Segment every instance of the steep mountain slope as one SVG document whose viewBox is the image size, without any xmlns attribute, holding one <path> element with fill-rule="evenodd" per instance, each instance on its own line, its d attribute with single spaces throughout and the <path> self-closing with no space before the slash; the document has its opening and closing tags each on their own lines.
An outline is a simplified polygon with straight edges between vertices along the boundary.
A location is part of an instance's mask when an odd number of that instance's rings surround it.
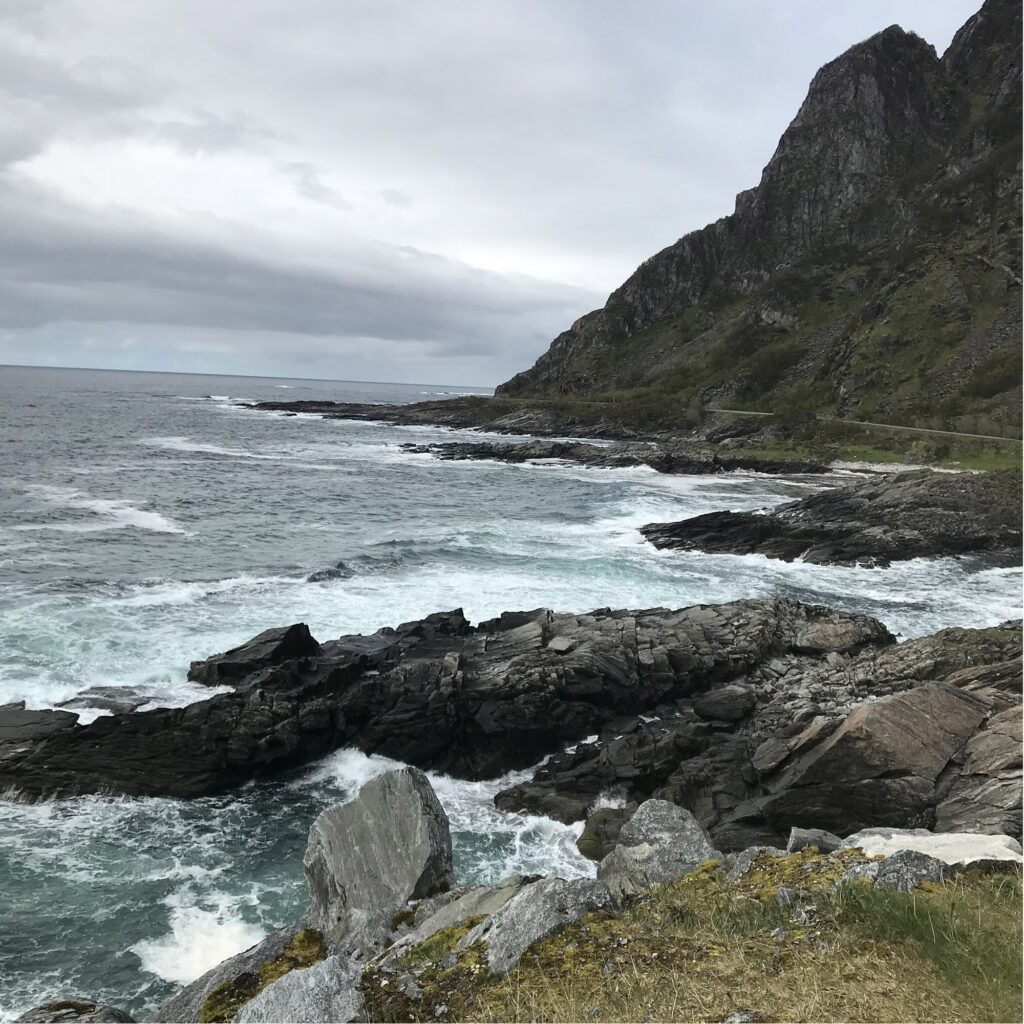
<svg viewBox="0 0 1024 1024">
<path fill-rule="evenodd" d="M 578 319 L 531 368 L 497 388 L 504 397 L 579 396 L 671 412 L 696 402 L 788 413 L 808 413 L 970 430 L 1005 431 L 1019 425 L 1021 393 L 1021 6 L 1019 0 L 991 0 L 963 26 L 942 58 L 922 39 L 894 25 L 847 51 L 816 73 L 802 107 L 781 139 L 756 188 L 738 195 L 734 213 L 684 237 L 648 260 L 599 309 Z"/>
</svg>

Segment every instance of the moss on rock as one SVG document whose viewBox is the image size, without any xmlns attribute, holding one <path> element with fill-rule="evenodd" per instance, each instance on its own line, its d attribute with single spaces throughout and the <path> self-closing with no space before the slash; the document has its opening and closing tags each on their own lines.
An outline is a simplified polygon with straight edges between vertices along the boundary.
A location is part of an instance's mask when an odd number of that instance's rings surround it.
<svg viewBox="0 0 1024 1024">
<path fill-rule="evenodd" d="M 214 987 L 208 994 L 201 1007 L 200 1022 L 207 1024 L 231 1021 L 241 1007 L 272 983 L 291 971 L 306 968 L 325 959 L 327 952 L 323 936 L 320 932 L 313 929 L 303 929 L 294 936 L 277 957 L 261 963 L 257 970 L 245 972 Z"/>
</svg>

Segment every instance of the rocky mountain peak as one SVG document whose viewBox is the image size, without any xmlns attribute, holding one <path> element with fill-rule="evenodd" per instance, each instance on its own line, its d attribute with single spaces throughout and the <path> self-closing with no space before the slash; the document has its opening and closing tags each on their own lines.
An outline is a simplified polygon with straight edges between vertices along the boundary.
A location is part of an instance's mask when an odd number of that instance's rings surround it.
<svg viewBox="0 0 1024 1024">
<path fill-rule="evenodd" d="M 528 369 L 497 389 L 498 395 L 605 394 L 616 418 L 675 427 L 693 402 L 787 413 L 795 402 L 806 413 L 993 433 L 1020 421 L 1021 0 L 989 0 L 963 27 L 941 59 L 922 38 L 895 24 L 856 44 L 819 70 L 755 187 L 738 195 L 734 213 L 680 239 L 648 259 L 610 296 L 604 308 L 581 317 Z"/>
</svg>

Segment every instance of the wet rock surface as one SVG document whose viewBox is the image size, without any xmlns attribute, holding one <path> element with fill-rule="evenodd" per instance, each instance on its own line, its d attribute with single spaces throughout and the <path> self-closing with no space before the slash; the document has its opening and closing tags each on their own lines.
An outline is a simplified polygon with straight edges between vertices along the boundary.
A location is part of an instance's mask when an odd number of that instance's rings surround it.
<svg viewBox="0 0 1024 1024">
<path fill-rule="evenodd" d="M 674 523 L 649 524 L 640 530 L 658 548 L 737 554 L 757 553 L 789 561 L 799 558 L 808 563 L 885 566 L 896 560 L 971 552 L 994 552 L 1021 555 L 1021 473 L 953 474 L 923 470 L 888 475 L 825 491 L 775 508 L 766 514 L 724 511 L 710 513 Z"/>
<path fill-rule="evenodd" d="M 69 713 L 0 709 L 0 789 L 27 799 L 98 792 L 189 797 L 228 789 L 252 778 L 294 768 L 348 743 L 410 764 L 471 778 L 491 777 L 532 764 L 564 745 L 602 731 L 610 723 L 661 707 L 676 711 L 675 702 L 727 683 L 777 678 L 823 661 L 893 644 L 887 629 L 872 619 L 778 598 L 671 610 L 600 610 L 584 615 L 556 614 L 544 609 L 508 613 L 473 627 L 459 611 L 441 613 L 367 636 L 349 636 L 319 644 L 297 627 L 261 634 L 257 641 L 192 666 L 193 679 L 233 679 L 233 690 L 186 707 L 110 715 L 80 726 Z M 670 736 L 639 728 L 611 751 L 616 770 L 602 775 L 614 785 L 630 777 L 640 791 L 664 782 L 683 758 L 708 750 L 721 729 L 684 706 Z M 554 814 L 582 817 L 600 791 L 591 780 Z M 851 703 L 874 691 L 866 678 L 861 686 L 843 689 L 841 700 Z M 300 656 L 280 658 L 287 635 L 300 636 Z M 795 706 L 780 710 L 776 721 L 791 723 Z M 592 748 L 581 743 L 577 756 L 584 761 Z"/>
</svg>

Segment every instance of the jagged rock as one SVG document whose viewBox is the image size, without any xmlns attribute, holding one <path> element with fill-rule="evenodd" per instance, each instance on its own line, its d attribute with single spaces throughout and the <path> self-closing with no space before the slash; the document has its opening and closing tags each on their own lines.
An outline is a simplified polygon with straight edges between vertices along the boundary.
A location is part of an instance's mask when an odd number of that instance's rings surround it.
<svg viewBox="0 0 1024 1024">
<path fill-rule="evenodd" d="M 803 460 L 773 460 L 718 454 L 710 446 L 679 441 L 620 442 L 609 445 L 595 445 L 576 442 L 535 440 L 527 442 L 453 442 L 425 445 L 406 445 L 406 450 L 415 453 L 430 454 L 444 460 L 492 460 L 515 464 L 533 461 L 554 459 L 604 468 L 647 466 L 663 473 L 694 475 L 750 469 L 768 473 L 803 474 L 821 474 L 829 472 L 828 464 Z"/>
<path fill-rule="evenodd" d="M 704 861 L 721 857 L 711 844 L 706 833 L 688 810 L 662 800 L 650 800 L 643 803 L 620 831 L 616 846 L 601 862 L 598 868 L 598 878 L 604 882 L 615 896 L 629 895 L 648 890 L 656 885 L 672 881 L 697 868 Z"/>
<path fill-rule="evenodd" d="M 286 1020 L 295 1024 L 318 1024 L 325 1021 L 348 1022 L 363 1020 L 364 1005 L 358 986 L 361 979 L 362 964 L 337 956 L 331 956 L 308 968 L 291 971 L 267 987 L 243 1005 L 234 1018 L 235 1024 L 269 1024 Z"/>
<path fill-rule="evenodd" d="M 451 841 L 447 817 L 423 772 L 412 767 L 387 773 L 363 785 L 356 799 L 323 812 L 311 826 L 304 864 L 310 898 L 309 921 L 334 945 L 350 940 L 353 930 L 369 938 L 411 900 L 421 899 L 453 885 Z"/>
<path fill-rule="evenodd" d="M 739 721 L 747 717 L 757 704 L 757 698 L 752 688 L 737 684 L 729 684 L 713 688 L 693 698 L 693 709 L 701 718 L 731 722 Z"/>
<path fill-rule="evenodd" d="M 1010 836 L 973 833 L 936 833 L 926 829 L 882 828 L 876 827 L 861 830 L 847 837 L 841 844 L 840 849 L 858 847 L 868 857 L 883 856 L 888 858 L 905 851 L 921 853 L 948 866 L 963 867 L 975 862 L 997 862 L 1021 864 L 1024 859 L 1020 842 Z"/>
<path fill-rule="evenodd" d="M 1019 836 L 1022 831 L 1021 800 L 1022 766 L 1022 724 L 1020 706 L 1013 705 L 989 718 L 985 728 L 974 735 L 968 742 L 965 749 L 966 759 L 958 777 L 936 808 L 936 829 L 945 832 L 956 832 L 968 829 Z M 1019 666 L 1015 684 L 1020 686 Z"/>
<path fill-rule="evenodd" d="M 922 881 L 941 882 L 949 872 L 947 867 L 943 862 L 918 851 L 904 850 L 887 857 L 879 863 L 878 870 L 874 877 L 873 886 L 879 889 L 890 889 L 902 892 L 912 892 Z"/>
<path fill-rule="evenodd" d="M 932 683 L 856 708 L 829 738 L 794 756 L 767 779 L 760 780 L 770 795 L 757 800 L 760 811 L 769 822 L 830 826 L 839 833 L 873 822 L 900 825 L 927 818 L 934 812 L 936 780 L 985 718 L 984 709 L 976 699 L 945 683 Z"/>
<path fill-rule="evenodd" d="M 320 646 L 312 637 L 304 622 L 285 627 L 268 629 L 240 646 L 205 660 L 192 662 L 188 674 L 189 680 L 212 686 L 231 684 L 260 670 L 291 660 L 309 657 L 317 657 L 321 652 Z"/>
<path fill-rule="evenodd" d="M 810 563 L 884 566 L 895 560 L 978 551 L 1020 552 L 1021 546 L 1021 479 L 1019 473 L 953 474 L 922 470 L 869 479 L 815 494 L 764 513 L 718 511 L 674 523 L 650 524 L 640 530 L 656 547 L 734 554 L 758 553 L 790 561 L 797 558 Z"/>
<path fill-rule="evenodd" d="M 528 885 L 495 913 L 469 931 L 459 942 L 459 949 L 466 949 L 482 939 L 485 943 L 489 970 L 493 976 L 504 976 L 517 965 L 523 952 L 536 941 L 557 934 L 566 926 L 595 911 L 618 917 L 619 909 L 607 886 L 598 881 L 585 879 L 569 881 L 558 878 L 545 878 Z"/>
<path fill-rule="evenodd" d="M 123 1022 L 129 1024 L 135 1019 L 122 1010 L 81 997 L 61 997 L 31 1009 L 16 1019 L 16 1024 L 62 1024 L 67 1021 L 76 1024 L 99 1024 L 99 1022 Z"/>
<path fill-rule="evenodd" d="M 763 853 L 773 856 L 786 856 L 787 851 L 774 846 L 753 846 L 745 849 L 737 854 L 725 876 L 725 882 L 731 882 L 736 881 L 749 871 L 755 858 Z"/>
<path fill-rule="evenodd" d="M 808 846 L 816 846 L 820 852 L 827 853 L 842 848 L 844 844 L 840 837 L 826 830 L 794 827 L 790 831 L 789 838 L 786 847 L 787 852 L 795 852 L 803 849 Z"/>
<path fill-rule="evenodd" d="M 149 1022 L 196 1022 L 201 1020 L 203 1003 L 214 989 L 223 984 L 228 983 L 246 974 L 259 974 L 260 964 L 276 961 L 303 930 L 306 926 L 301 922 L 295 922 L 273 933 L 261 942 L 217 965 L 174 995 L 163 1001 L 145 1020 Z"/>
<path fill-rule="evenodd" d="M 591 860 L 600 861 L 610 853 L 616 842 L 623 825 L 633 816 L 634 810 L 627 808 L 602 807 L 597 810 L 587 818 L 583 832 L 575 844 L 581 854 Z"/>
<path fill-rule="evenodd" d="M 83 727 L 59 712 L 31 713 L 38 738 L 26 738 L 25 712 L 0 710 L 0 789 L 18 791 L 24 798 L 102 792 L 189 797 L 219 791 L 314 759 L 347 743 L 409 763 L 470 778 L 491 777 L 532 764 L 565 744 L 599 732 L 605 723 L 732 682 L 763 663 L 795 654 L 798 639 L 829 623 L 847 625 L 845 653 L 893 643 L 890 633 L 875 620 L 777 598 L 679 610 L 598 611 L 585 615 L 555 614 L 544 609 L 503 615 L 473 628 L 459 611 L 438 614 L 368 636 L 349 636 L 317 646 L 320 652 L 268 665 L 250 652 L 251 644 L 205 662 L 197 674 L 208 680 L 233 679 L 234 690 L 188 706 L 101 717 Z M 652 791 L 682 758 L 699 751 L 710 726 L 694 716 L 687 732 L 666 745 L 647 730 L 663 766 L 652 775 L 624 748 L 615 772 Z M 580 819 L 606 786 L 576 790 L 571 811 Z M 278 658 L 288 631 L 277 630 L 256 645 L 263 658 Z M 251 675 L 234 677 L 242 664 L 259 665 Z M 296 626 L 292 637 L 307 636 Z"/>
<path fill-rule="evenodd" d="M 396 941 L 378 962 L 381 967 L 387 969 L 411 949 L 440 931 L 453 927 L 470 918 L 493 915 L 515 896 L 537 881 L 536 877 L 513 875 L 502 880 L 495 886 L 472 886 L 458 899 L 445 903 L 433 913 L 429 911 L 429 900 L 416 907 L 415 927 Z"/>
<path fill-rule="evenodd" d="M 1020 755 L 1011 738 L 1020 704 L 1019 675 L 1020 630 L 1016 622 L 981 630 L 950 629 L 895 646 L 869 646 L 861 650 L 828 651 L 840 632 L 823 619 L 820 630 L 808 622 L 793 640 L 819 656 L 788 654 L 769 659 L 733 678 L 759 695 L 751 715 L 725 730 L 706 722 L 693 712 L 694 693 L 659 709 L 659 721 L 614 724 L 623 734 L 609 732 L 567 754 L 556 754 L 527 781 L 497 794 L 496 805 L 512 810 L 557 807 L 562 796 L 579 807 L 605 791 L 617 791 L 624 799 L 641 801 L 652 795 L 689 808 L 721 849 L 734 850 L 753 845 L 785 845 L 791 826 L 828 828 L 840 835 L 884 821 L 900 826 L 928 824 L 941 810 L 963 830 L 1016 831 L 997 824 L 1020 811 L 1020 787 L 1012 785 L 1019 768 L 996 768 Z M 807 765 L 837 744 L 842 748 L 827 756 L 842 762 L 845 751 L 860 747 L 859 761 L 831 772 L 826 759 L 816 784 L 793 768 Z M 1006 804 L 1005 812 L 958 796 L 966 785 L 983 786 Z M 934 710 L 931 689 L 910 697 L 910 690 L 932 681 L 946 686 Z M 942 742 L 933 745 L 941 708 L 950 731 Z M 895 708 L 875 699 L 901 693 L 906 695 Z M 993 758 L 980 755 L 992 749 L 1003 751 Z M 885 747 L 884 765 L 874 763 Z M 912 729 L 905 743 L 900 729 Z M 777 802 L 778 813 L 765 814 Z"/>
</svg>

